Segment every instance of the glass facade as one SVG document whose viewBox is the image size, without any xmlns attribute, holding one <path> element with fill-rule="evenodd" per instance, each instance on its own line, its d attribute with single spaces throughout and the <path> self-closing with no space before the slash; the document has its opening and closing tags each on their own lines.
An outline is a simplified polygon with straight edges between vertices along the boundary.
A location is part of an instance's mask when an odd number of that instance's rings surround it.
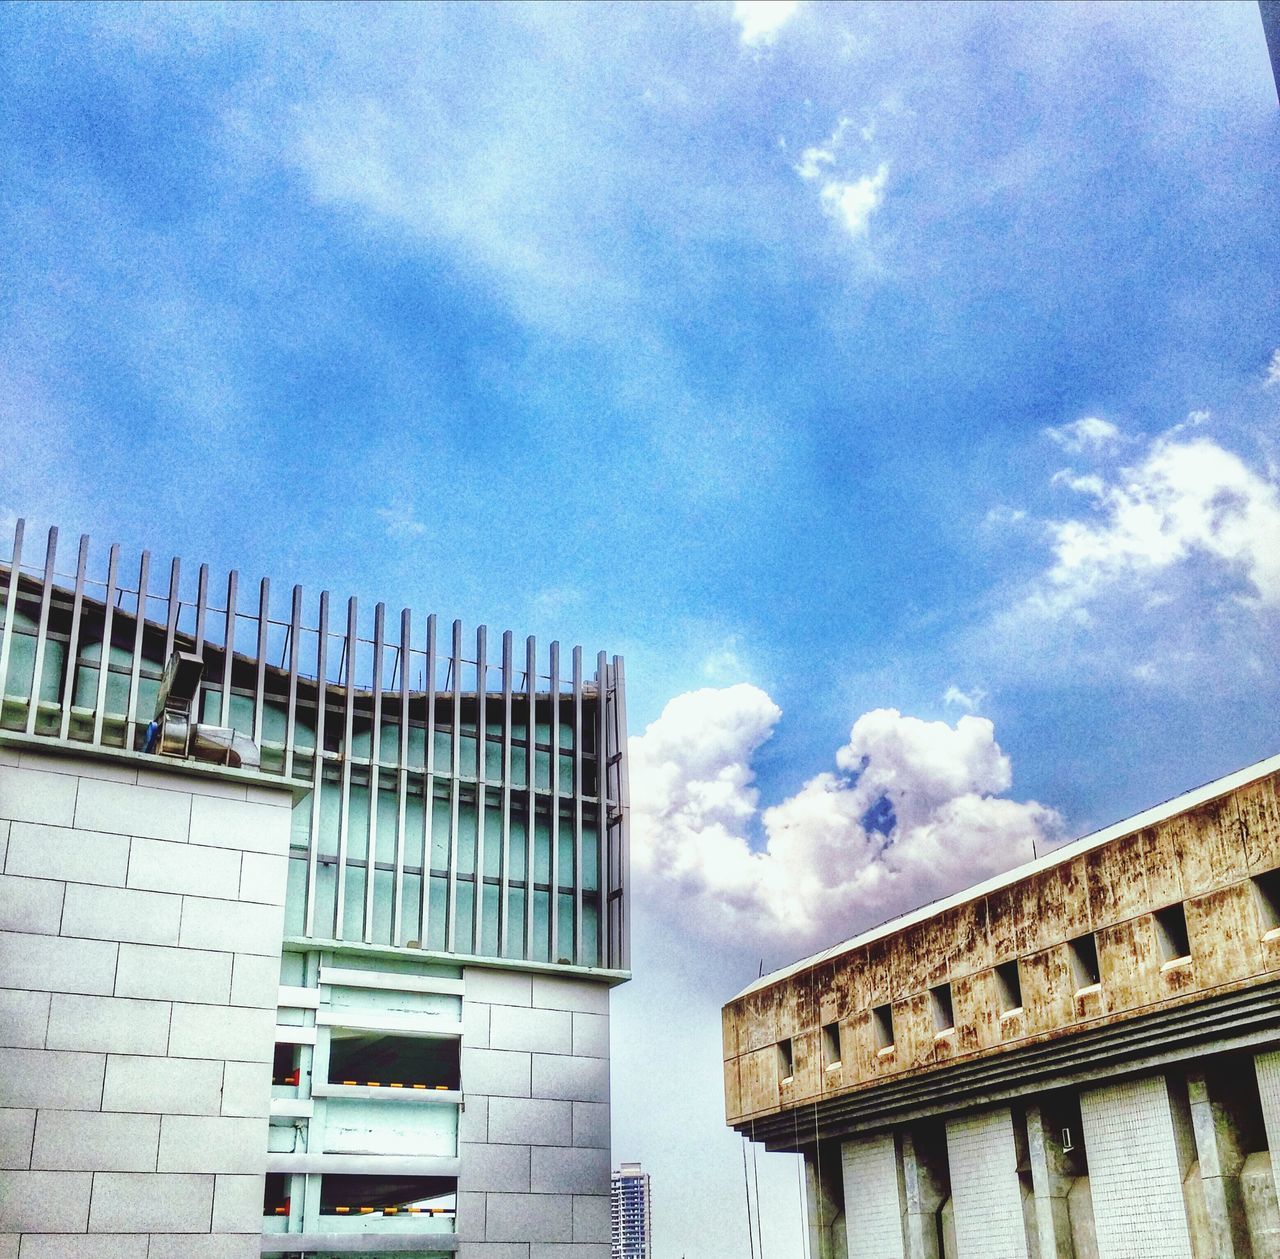
<svg viewBox="0 0 1280 1259">
<path fill-rule="evenodd" d="M 418 623 L 407 609 L 390 625 L 382 603 L 363 617 L 354 597 L 335 618 L 328 591 L 308 602 L 299 586 L 279 601 L 265 578 L 249 593 L 234 572 L 213 584 L 207 565 L 190 572 L 175 558 L 164 572 L 145 552 L 126 567 L 116 546 L 96 552 L 85 537 L 72 557 L 59 552 L 56 529 L 41 548 L 28 547 L 19 521 L 9 564 L 0 567 L 0 727 L 38 737 L 139 751 L 152 719 L 164 666 L 176 649 L 197 654 L 205 662 L 193 719 L 239 731 L 259 746 L 262 772 L 296 783 L 285 937 L 614 970 L 628 970 L 626 746 L 623 661 L 526 640 L 518 655 L 510 632 L 491 639 L 485 626 L 466 636 L 457 620 L 443 633 L 434 615 Z"/>
</svg>

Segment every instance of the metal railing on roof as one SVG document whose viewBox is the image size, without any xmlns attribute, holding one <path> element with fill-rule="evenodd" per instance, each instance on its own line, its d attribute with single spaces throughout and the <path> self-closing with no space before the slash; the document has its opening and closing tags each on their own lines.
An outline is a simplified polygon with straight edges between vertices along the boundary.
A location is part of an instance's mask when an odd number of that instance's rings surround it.
<svg viewBox="0 0 1280 1259">
<path fill-rule="evenodd" d="M 459 620 L 442 636 L 434 614 L 418 625 L 407 608 L 390 631 L 382 602 L 362 621 L 356 598 L 348 599 L 342 628 L 333 626 L 328 591 L 309 601 L 295 584 L 282 613 L 265 577 L 250 594 L 234 570 L 213 585 L 207 564 L 192 571 L 175 558 L 157 573 L 146 550 L 125 569 L 118 544 L 96 552 L 82 535 L 71 572 L 59 568 L 58 529 L 50 529 L 42 555 L 28 545 L 19 519 L 9 562 L 0 567 L 0 727 L 42 739 L 138 751 L 152 716 L 161 673 L 174 649 L 196 652 L 206 663 L 195 718 L 240 730 L 260 746 L 262 772 L 310 786 L 309 796 L 296 807 L 286 931 L 297 936 L 626 970 L 629 964 L 627 905 L 628 821 L 624 665 L 598 652 L 590 675 L 580 646 L 563 655 L 555 641 L 542 653 L 529 637 L 519 663 L 509 630 L 492 647 L 486 626 L 477 626 L 471 650 Z"/>
</svg>

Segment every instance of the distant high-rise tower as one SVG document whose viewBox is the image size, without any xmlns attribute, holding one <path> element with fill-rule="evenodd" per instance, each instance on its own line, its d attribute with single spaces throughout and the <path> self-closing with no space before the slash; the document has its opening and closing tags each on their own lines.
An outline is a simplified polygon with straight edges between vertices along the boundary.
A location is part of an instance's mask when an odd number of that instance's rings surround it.
<svg viewBox="0 0 1280 1259">
<path fill-rule="evenodd" d="M 624 1163 L 612 1173 L 611 1181 L 612 1259 L 651 1259 L 650 1177 L 638 1163 Z"/>
</svg>

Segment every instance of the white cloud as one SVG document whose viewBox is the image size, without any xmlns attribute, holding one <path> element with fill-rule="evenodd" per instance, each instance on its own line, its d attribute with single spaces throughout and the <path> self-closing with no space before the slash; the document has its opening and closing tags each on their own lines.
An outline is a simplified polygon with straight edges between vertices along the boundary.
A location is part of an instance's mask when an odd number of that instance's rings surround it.
<svg viewBox="0 0 1280 1259">
<path fill-rule="evenodd" d="M 1011 507 L 1003 503 L 988 510 L 982 522 L 983 526 L 989 528 L 1010 528 L 1024 524 L 1028 519 L 1028 512 L 1024 509 Z"/>
<path fill-rule="evenodd" d="M 1264 387 L 1269 387 L 1280 384 L 1280 349 L 1276 349 L 1273 354 L 1268 366 L 1267 373 L 1264 383 Z"/>
<path fill-rule="evenodd" d="M 980 688 L 976 687 L 967 692 L 953 684 L 948 686 L 943 695 L 943 700 L 946 705 L 960 707 L 971 713 L 981 706 L 986 697 L 985 691 Z"/>
<path fill-rule="evenodd" d="M 415 509 L 412 503 L 402 498 L 394 498 L 387 507 L 376 509 L 376 515 L 386 524 L 386 535 L 394 540 L 405 541 L 424 536 L 428 533 L 428 526 L 416 517 Z"/>
<path fill-rule="evenodd" d="M 1179 441 L 1156 439 L 1139 465 L 1122 470 L 1115 480 L 1104 482 L 1095 477 L 1068 479 L 1067 484 L 1094 497 L 1099 518 L 1070 518 L 1051 525 L 1054 561 L 1047 575 L 1057 604 L 1084 604 L 1096 594 L 1129 580 L 1150 578 L 1198 555 L 1219 563 L 1244 582 L 1249 591 L 1245 601 L 1280 606 L 1280 487 L 1251 470 L 1238 456 L 1205 437 Z"/>
<path fill-rule="evenodd" d="M 774 43 L 781 28 L 794 14 L 798 6 L 798 0 L 733 0 L 733 19 L 740 27 L 740 40 L 744 45 L 755 46 L 768 45 Z"/>
<path fill-rule="evenodd" d="M 837 770 L 817 775 L 783 802 L 760 812 L 752 760 L 782 715 L 776 704 L 759 688 L 741 684 L 681 694 L 631 745 L 633 862 L 651 903 L 661 903 L 706 934 L 730 939 L 738 931 L 795 948 L 833 942 L 877 921 L 964 886 L 1030 857 L 1034 841 L 1058 836 L 1061 820 L 1044 806 L 1001 798 L 1011 785 L 1011 764 L 996 743 L 991 721 L 966 715 L 951 726 L 880 709 L 861 716 L 835 758 Z M 764 849 L 753 849 L 748 836 L 759 827 L 764 833 Z"/>
<path fill-rule="evenodd" d="M 832 181 L 825 183 L 821 191 L 821 200 L 825 211 L 843 225 L 850 234 L 856 237 L 866 233 L 870 216 L 882 203 L 889 168 L 887 163 L 882 163 L 874 174 L 864 176 L 852 182 Z"/>
<path fill-rule="evenodd" d="M 1088 474 L 1080 475 L 1069 469 L 1062 469 L 1052 475 L 1051 484 L 1063 485 L 1076 492 L 1098 498 L 1104 497 L 1106 492 L 1106 484 L 1102 477 L 1096 474 Z"/>
<path fill-rule="evenodd" d="M 819 178 L 824 172 L 824 168 L 834 164 L 845 133 L 851 124 L 851 120 L 846 117 L 841 117 L 830 137 L 820 145 L 811 146 L 803 150 L 800 161 L 795 168 L 796 172 L 802 179 L 811 180 Z"/>
<path fill-rule="evenodd" d="M 1048 427 L 1044 431 L 1047 436 L 1070 453 L 1079 453 L 1099 450 L 1120 439 L 1120 430 L 1114 423 L 1095 417 L 1087 417 L 1059 427 Z"/>
</svg>

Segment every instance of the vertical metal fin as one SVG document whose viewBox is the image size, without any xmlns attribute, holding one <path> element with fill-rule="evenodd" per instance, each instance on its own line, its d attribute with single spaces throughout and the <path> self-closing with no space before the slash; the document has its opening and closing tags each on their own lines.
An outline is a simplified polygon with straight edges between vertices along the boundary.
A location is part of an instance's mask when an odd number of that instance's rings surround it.
<svg viewBox="0 0 1280 1259">
<path fill-rule="evenodd" d="M 368 944 L 373 941 L 374 887 L 375 880 L 379 789 L 379 764 L 381 748 L 382 698 L 382 678 L 385 620 L 385 605 L 380 601 L 375 607 L 373 672 L 372 720 L 370 746 L 368 831 L 366 852 L 365 899 L 363 918 L 363 938 Z"/>
<path fill-rule="evenodd" d="M 353 596 L 348 599 L 346 635 L 344 641 L 343 658 L 345 665 L 344 689 L 343 696 L 343 733 L 338 755 L 340 775 L 339 824 L 334 939 L 344 938 L 345 910 L 350 814 L 351 768 L 351 748 L 353 731 L 354 679 L 357 642 L 357 599 Z"/>
<path fill-rule="evenodd" d="M 461 717 L 462 621 L 454 620 L 452 629 L 450 679 L 452 688 L 451 719 L 451 772 L 450 780 L 449 862 L 447 876 L 446 921 L 445 939 L 447 950 L 457 951 L 459 943 L 456 939 L 457 905 L 457 870 L 459 858 L 459 803 L 462 768 L 460 759 Z"/>
<path fill-rule="evenodd" d="M 508 910 L 510 875 L 510 832 L 513 692 L 512 688 L 513 652 L 513 636 L 510 630 L 504 632 L 502 639 L 502 732 L 501 759 L 501 849 L 499 875 L 498 956 L 506 955 L 508 944 Z"/>
<path fill-rule="evenodd" d="M 102 745 L 107 685 L 109 672 L 115 603 L 117 595 L 119 555 L 119 544 L 114 544 L 109 548 L 107 581 L 104 599 L 103 620 L 98 678 L 94 706 L 92 741 L 94 745 Z"/>
<path fill-rule="evenodd" d="M 312 770 L 311 824 L 308 847 L 308 882 L 304 934 L 314 937 L 317 896 L 318 847 L 321 821 L 321 800 L 324 771 L 324 751 L 327 697 L 327 650 L 329 607 L 329 592 L 323 591 L 320 596 L 317 648 L 315 745 Z"/>
<path fill-rule="evenodd" d="M 393 881 L 392 931 L 392 945 L 402 944 L 404 905 L 409 746 L 411 615 L 407 608 L 401 611 L 400 637 L 398 650 L 399 708 L 396 786 L 397 815 L 395 849 L 395 871 Z"/>
<path fill-rule="evenodd" d="M 20 588 L 20 570 L 26 520 L 19 518 L 15 527 L 5 608 L 5 619 L 0 644 L 0 710 L 2 710 L 7 690 L 8 668 L 16 618 L 17 599 Z"/>
<path fill-rule="evenodd" d="M 223 668 L 219 699 L 219 725 L 227 727 L 230 723 L 230 706 L 232 675 L 237 617 L 238 573 L 235 569 L 228 574 L 227 601 L 225 620 Z"/>
<path fill-rule="evenodd" d="M 264 738 L 265 673 L 270 619 L 270 586 L 268 578 L 263 578 L 260 584 L 258 614 L 257 655 L 253 709 L 252 732 L 253 741 L 261 748 Z"/>
<path fill-rule="evenodd" d="M 572 651 L 573 737 L 573 835 L 574 867 L 571 881 L 573 888 L 573 948 L 571 956 L 576 965 L 595 965 L 594 960 L 583 957 L 583 776 L 582 772 L 583 750 L 583 652 L 581 646 L 575 646 Z"/>
<path fill-rule="evenodd" d="M 52 527 L 49 531 L 47 545 L 33 668 L 33 673 L 26 722 L 26 734 L 34 734 L 39 706 L 50 603 L 54 581 L 58 528 Z"/>
<path fill-rule="evenodd" d="M 79 544 L 73 601 L 72 617 L 68 641 L 61 700 L 59 736 L 64 741 L 69 738 L 79 652 L 79 642 L 89 544 L 88 535 L 81 535 Z"/>
<path fill-rule="evenodd" d="M 138 721 L 137 708 L 140 686 L 140 671 L 143 654 L 149 582 L 150 553 L 143 550 L 140 562 L 134 638 L 130 666 L 127 707 L 127 718 L 125 747 L 133 751 L 138 743 L 137 733 Z"/>
</svg>

